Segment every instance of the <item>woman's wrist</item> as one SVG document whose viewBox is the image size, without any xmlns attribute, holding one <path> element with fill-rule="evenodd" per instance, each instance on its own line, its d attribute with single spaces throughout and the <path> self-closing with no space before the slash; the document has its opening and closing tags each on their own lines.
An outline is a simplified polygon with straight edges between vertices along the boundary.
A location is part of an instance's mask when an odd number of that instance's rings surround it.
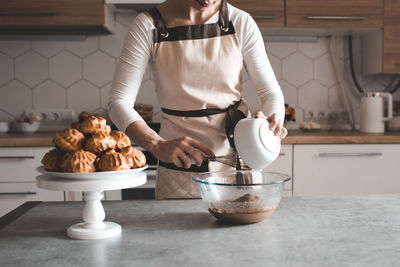
<svg viewBox="0 0 400 267">
<path fill-rule="evenodd" d="M 158 136 L 154 136 L 145 142 L 144 148 L 150 152 L 155 156 L 159 154 L 159 148 L 161 143 L 165 141 L 163 138 L 161 138 L 157 133 L 156 135 Z"/>
<path fill-rule="evenodd" d="M 152 129 L 143 121 L 135 121 L 128 126 L 126 130 L 126 134 L 130 137 L 133 142 L 154 154 L 157 154 L 157 152 L 160 142 L 161 142 L 165 140 L 162 138 Z"/>
</svg>

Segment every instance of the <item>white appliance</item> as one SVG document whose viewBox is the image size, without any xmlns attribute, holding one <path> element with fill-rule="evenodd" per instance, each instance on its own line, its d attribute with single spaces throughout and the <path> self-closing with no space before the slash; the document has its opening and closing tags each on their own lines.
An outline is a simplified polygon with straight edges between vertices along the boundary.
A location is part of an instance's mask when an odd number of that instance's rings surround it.
<svg viewBox="0 0 400 267">
<path fill-rule="evenodd" d="M 360 131 L 367 133 L 385 133 L 385 121 L 389 120 L 392 116 L 392 96 L 390 93 L 376 92 L 367 92 L 361 97 L 360 110 Z M 387 115 L 385 117 L 385 109 Z"/>
</svg>

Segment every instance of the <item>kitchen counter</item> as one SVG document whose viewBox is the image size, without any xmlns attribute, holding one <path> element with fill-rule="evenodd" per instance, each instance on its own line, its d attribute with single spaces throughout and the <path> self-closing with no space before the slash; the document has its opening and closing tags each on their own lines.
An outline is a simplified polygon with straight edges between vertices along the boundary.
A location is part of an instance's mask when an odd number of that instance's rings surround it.
<svg viewBox="0 0 400 267">
<path fill-rule="evenodd" d="M 284 139 L 282 141 L 283 144 L 391 144 L 400 143 L 400 132 L 389 132 L 381 134 L 362 133 L 358 131 L 343 130 L 339 131 L 320 130 L 313 132 L 308 132 L 300 130 L 289 130 L 288 136 Z"/>
<path fill-rule="evenodd" d="M 369 144 L 400 144 L 400 132 L 390 132 L 382 134 L 371 134 L 361 133 L 357 131 L 348 131 L 344 130 L 340 131 L 332 131 L 322 130 L 314 132 L 307 132 L 299 130 L 290 130 L 288 136 L 281 142 L 284 144 Z M 37 133 L 0 133 L 0 147 L 38 146 L 53 146 L 52 140 L 55 134 L 54 132 L 41 132 Z"/>
<path fill-rule="evenodd" d="M 206 210 L 201 200 L 135 201 L 103 201 L 108 220 L 122 224 L 122 235 L 111 239 L 95 240 L 73 240 L 66 237 L 65 229 L 71 225 L 81 221 L 82 202 L 56 202 L 28 203 L 13 212 L 19 217 L 0 229 L 0 266 L 197 266 L 397 266 L 400 261 L 400 195 L 369 195 L 363 196 L 311 197 L 283 198 L 276 212 L 269 218 L 262 222 L 248 225 L 230 225 L 217 222 Z M 0 226 L 10 220 L 13 214 L 0 220 Z"/>
<path fill-rule="evenodd" d="M 0 147 L 23 147 L 30 146 L 34 147 L 43 146 L 53 146 L 52 141 L 56 133 L 52 132 L 39 132 L 37 133 L 0 133 Z"/>
</svg>

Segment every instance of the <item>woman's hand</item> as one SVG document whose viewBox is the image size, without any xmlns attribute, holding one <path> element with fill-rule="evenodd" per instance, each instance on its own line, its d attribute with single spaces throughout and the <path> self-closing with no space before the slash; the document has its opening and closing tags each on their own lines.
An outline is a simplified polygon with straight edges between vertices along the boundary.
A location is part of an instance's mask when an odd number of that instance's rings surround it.
<svg viewBox="0 0 400 267">
<path fill-rule="evenodd" d="M 265 118 L 269 121 L 270 125 L 270 129 L 278 136 L 282 139 L 286 137 L 287 133 L 288 133 L 286 128 L 283 127 L 283 121 L 279 119 L 277 115 L 275 113 L 268 117 L 265 116 L 263 112 L 259 111 L 255 114 L 256 119 L 257 118 Z"/>
<path fill-rule="evenodd" d="M 172 163 L 179 167 L 189 168 L 192 163 L 192 158 L 196 161 L 196 165 L 199 166 L 203 163 L 203 155 L 206 155 L 210 157 L 215 157 L 215 154 L 203 143 L 189 137 L 184 137 L 177 139 L 168 141 L 162 138 L 143 121 L 141 120 L 136 120 L 127 127 L 126 132 L 131 139 L 136 143 L 152 153 L 158 159 L 165 162 Z"/>
<path fill-rule="evenodd" d="M 196 161 L 196 165 L 199 166 L 202 164 L 204 154 L 210 157 L 215 157 L 215 155 L 205 144 L 194 139 L 186 136 L 181 138 L 167 141 L 168 140 L 159 140 L 156 145 L 153 153 L 159 160 L 175 164 L 178 167 L 189 168 L 192 163 L 192 158 Z"/>
</svg>

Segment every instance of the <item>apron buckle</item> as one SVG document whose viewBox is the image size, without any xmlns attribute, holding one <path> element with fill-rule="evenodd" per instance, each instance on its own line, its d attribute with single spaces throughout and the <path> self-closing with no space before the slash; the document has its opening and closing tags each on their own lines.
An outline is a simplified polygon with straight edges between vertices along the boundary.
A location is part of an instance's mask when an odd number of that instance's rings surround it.
<svg viewBox="0 0 400 267">
<path fill-rule="evenodd" d="M 168 30 L 166 33 L 160 33 L 161 37 L 166 38 L 168 38 L 169 34 Z"/>
<path fill-rule="evenodd" d="M 221 25 L 221 27 L 220 27 L 222 31 L 227 32 L 228 32 L 229 28 L 229 26 L 225 27 L 226 26 Z"/>
</svg>

